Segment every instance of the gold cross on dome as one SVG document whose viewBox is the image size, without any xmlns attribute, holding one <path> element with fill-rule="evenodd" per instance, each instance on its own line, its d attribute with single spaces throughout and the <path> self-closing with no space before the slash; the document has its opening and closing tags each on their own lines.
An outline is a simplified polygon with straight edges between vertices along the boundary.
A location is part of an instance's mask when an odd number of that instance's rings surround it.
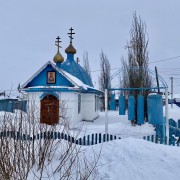
<svg viewBox="0 0 180 180">
<path fill-rule="evenodd" d="M 63 42 L 59 40 L 62 39 L 58 36 L 56 39 L 58 40 L 54 42 L 56 43 L 55 44 L 58 48 L 58 52 L 60 47 L 61 49 L 62 47 L 60 45 L 61 42 Z"/>
<path fill-rule="evenodd" d="M 71 27 L 69 30 L 70 30 L 70 34 L 69 32 L 68 34 L 70 38 L 70 43 L 72 43 L 72 39 L 75 39 L 71 36 L 74 34 L 76 34 L 71 31 L 75 30 Z"/>
</svg>

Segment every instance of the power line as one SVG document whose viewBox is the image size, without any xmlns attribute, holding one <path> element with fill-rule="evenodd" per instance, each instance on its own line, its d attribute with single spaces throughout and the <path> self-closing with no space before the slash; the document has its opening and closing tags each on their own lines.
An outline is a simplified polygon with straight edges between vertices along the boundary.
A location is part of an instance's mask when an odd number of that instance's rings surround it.
<svg viewBox="0 0 180 180">
<path fill-rule="evenodd" d="M 168 58 L 155 61 L 150 62 L 149 64 L 163 61 L 168 61 L 174 59 L 180 58 L 180 56 L 174 56 L 176 57 L 172 57 Z"/>
</svg>

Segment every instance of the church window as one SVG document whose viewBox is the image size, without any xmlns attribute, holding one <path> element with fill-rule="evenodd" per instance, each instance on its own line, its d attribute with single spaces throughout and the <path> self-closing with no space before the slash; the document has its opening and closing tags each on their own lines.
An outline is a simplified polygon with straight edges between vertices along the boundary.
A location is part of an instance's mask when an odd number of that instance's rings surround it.
<svg viewBox="0 0 180 180">
<path fill-rule="evenodd" d="M 78 98 L 78 115 L 81 111 L 81 95 L 79 93 Z"/>
</svg>

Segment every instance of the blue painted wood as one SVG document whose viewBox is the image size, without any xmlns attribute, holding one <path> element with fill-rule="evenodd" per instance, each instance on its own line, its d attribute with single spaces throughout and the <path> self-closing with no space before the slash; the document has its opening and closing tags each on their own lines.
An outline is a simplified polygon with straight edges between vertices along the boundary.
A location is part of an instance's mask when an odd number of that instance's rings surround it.
<svg viewBox="0 0 180 180">
<path fill-rule="evenodd" d="M 61 74 L 55 69 L 54 68 L 51 64 L 47 64 L 47 66 L 36 76 L 29 82 L 25 88 L 31 87 L 34 86 L 49 86 L 50 84 L 47 83 L 47 72 L 52 71 L 56 72 L 56 83 L 51 85 L 55 86 L 66 86 L 71 87 L 73 86 L 71 82 L 65 77 Z"/>
<path fill-rule="evenodd" d="M 125 115 L 125 97 L 121 94 L 119 97 L 119 115 Z"/>
<path fill-rule="evenodd" d="M 113 140 L 113 135 L 110 135 L 110 140 Z"/>
<path fill-rule="evenodd" d="M 75 144 L 79 144 L 79 140 L 77 139 L 75 142 Z"/>
<path fill-rule="evenodd" d="M 115 94 L 112 94 L 110 99 L 109 106 L 110 110 L 116 110 L 116 105 Z"/>
<path fill-rule="evenodd" d="M 148 123 L 150 124 L 157 125 L 161 125 L 165 124 L 163 116 L 163 109 L 162 100 L 162 96 L 157 94 L 152 94 L 154 95 L 150 95 L 147 97 L 148 113 Z"/>
<path fill-rule="evenodd" d="M 158 136 L 156 134 L 155 139 L 155 143 L 158 143 Z"/>
<path fill-rule="evenodd" d="M 83 145 L 86 145 L 86 137 L 84 135 L 83 140 Z"/>
<path fill-rule="evenodd" d="M 172 119 L 170 120 L 172 120 L 170 125 L 177 128 L 178 126 L 176 121 Z"/>
<path fill-rule="evenodd" d="M 57 139 L 57 132 L 54 132 L 54 139 Z"/>
<path fill-rule="evenodd" d="M 51 131 L 50 139 L 54 139 L 54 133 L 55 132 Z"/>
<path fill-rule="evenodd" d="M 64 134 L 64 140 L 67 140 L 67 134 Z"/>
<path fill-rule="evenodd" d="M 91 145 L 94 145 L 94 134 L 92 134 L 92 140 L 91 138 L 92 142 L 91 140 Z"/>
<path fill-rule="evenodd" d="M 135 97 L 131 95 L 128 97 L 128 120 L 134 120 L 135 118 Z"/>
<path fill-rule="evenodd" d="M 107 134 L 107 141 L 109 141 L 109 134 Z"/>
<path fill-rule="evenodd" d="M 44 139 L 46 139 L 46 132 L 44 132 Z"/>
<path fill-rule="evenodd" d="M 90 145 L 90 135 L 88 135 L 87 138 L 87 145 Z"/>
<path fill-rule="evenodd" d="M 75 140 L 73 136 L 72 139 L 72 143 L 75 143 Z"/>
<path fill-rule="evenodd" d="M 180 130 L 180 119 L 178 119 L 178 127 Z"/>
<path fill-rule="evenodd" d="M 140 124 L 144 124 L 144 96 L 140 95 L 138 95 L 137 102 L 137 120 L 138 122 L 136 123 Z"/>
<path fill-rule="evenodd" d="M 154 135 L 151 135 L 151 142 L 154 142 Z"/>
<path fill-rule="evenodd" d="M 74 59 L 74 54 L 69 53 L 67 54 L 67 58 L 66 60 L 61 66 L 62 69 L 74 76 L 81 80 L 83 83 L 89 85 L 91 87 L 93 87 L 93 85 L 90 77 L 86 71 L 85 72 L 84 68 L 81 67 L 80 64 L 76 63 Z"/>
<path fill-rule="evenodd" d="M 40 138 L 39 132 L 37 135 L 37 140 L 41 139 Z"/>
<path fill-rule="evenodd" d="M 68 135 L 68 141 L 71 142 L 71 136 Z"/>
<path fill-rule="evenodd" d="M 96 132 L 95 137 L 95 144 L 97 144 L 98 138 L 98 134 Z"/>
<path fill-rule="evenodd" d="M 58 133 L 58 139 L 62 138 L 61 137 L 61 135 L 59 131 Z"/>
<path fill-rule="evenodd" d="M 99 133 L 99 143 L 101 143 L 101 140 L 102 136 L 101 138 L 101 133 Z"/>
<path fill-rule="evenodd" d="M 103 134 L 103 142 L 105 142 L 106 141 L 105 134 Z"/>
<path fill-rule="evenodd" d="M 50 132 L 49 130 L 47 133 L 47 139 L 51 139 Z"/>
</svg>

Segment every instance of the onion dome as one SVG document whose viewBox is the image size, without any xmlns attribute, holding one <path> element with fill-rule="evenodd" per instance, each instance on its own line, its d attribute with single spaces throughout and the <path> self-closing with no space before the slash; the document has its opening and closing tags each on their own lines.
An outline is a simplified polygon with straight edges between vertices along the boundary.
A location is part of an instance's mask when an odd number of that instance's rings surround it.
<svg viewBox="0 0 180 180">
<path fill-rule="evenodd" d="M 54 62 L 57 63 L 62 63 L 64 60 L 64 58 L 59 51 L 59 48 L 61 48 L 60 43 L 61 43 L 59 35 L 56 39 L 58 40 L 54 42 L 56 43 L 55 44 L 57 47 L 57 52 L 53 59 Z"/>
<path fill-rule="evenodd" d="M 76 33 L 72 32 L 74 29 L 73 30 L 71 26 L 70 33 L 68 33 L 70 40 L 70 44 L 65 50 L 65 51 L 67 54 L 67 58 L 65 62 L 63 64 L 62 62 L 61 69 L 62 69 L 67 72 L 76 77 L 80 80 L 85 84 L 91 87 L 93 87 L 93 84 L 90 77 L 85 69 L 78 64 L 79 61 L 77 59 L 77 63 L 74 59 L 74 54 L 76 53 L 76 49 L 73 47 L 72 43 L 72 39 L 73 39 L 72 35 Z"/>
<path fill-rule="evenodd" d="M 55 63 L 59 63 L 57 62 L 62 63 L 64 60 L 64 58 L 59 51 L 58 51 L 54 57 L 53 60 Z"/>
<path fill-rule="evenodd" d="M 65 50 L 65 51 L 68 55 L 68 53 L 76 54 L 76 50 L 73 46 L 71 42 L 70 44 Z"/>
</svg>

